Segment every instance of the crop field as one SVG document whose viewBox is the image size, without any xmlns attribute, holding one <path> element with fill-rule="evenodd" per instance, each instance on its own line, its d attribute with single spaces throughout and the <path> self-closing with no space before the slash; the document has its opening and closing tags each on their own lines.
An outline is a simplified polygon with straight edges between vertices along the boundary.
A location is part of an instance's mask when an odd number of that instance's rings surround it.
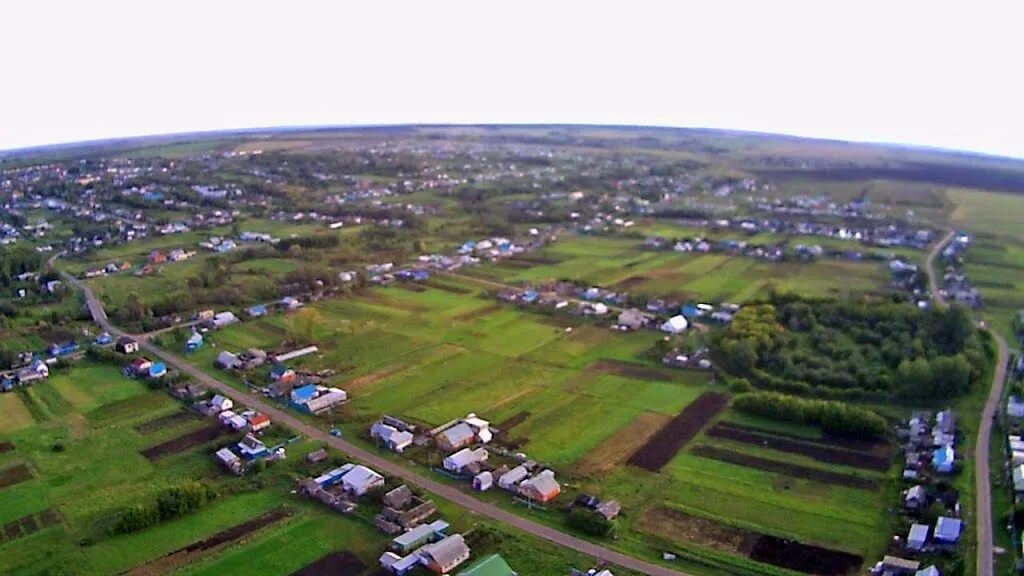
<svg viewBox="0 0 1024 576">
<path fill-rule="evenodd" d="M 823 259 L 816 262 L 800 263 L 796 262 L 774 263 L 758 261 L 752 258 L 715 253 L 703 254 L 683 254 L 661 251 L 644 251 L 640 240 L 598 237 L 575 237 L 564 239 L 525 259 L 486 266 L 471 272 L 513 283 L 565 279 L 571 279 L 648 296 L 740 302 L 767 294 L 772 291 L 814 295 L 843 295 L 887 290 L 888 272 L 878 262 L 858 262 Z"/>
<path fill-rule="evenodd" d="M 621 500 L 631 513 L 624 521 L 627 531 L 646 509 L 675 508 L 729 526 L 863 556 L 877 552 L 884 543 L 883 491 L 888 467 L 879 458 L 859 460 L 853 448 L 832 444 L 813 429 L 744 428 L 748 434 L 770 435 L 776 444 L 770 448 L 752 445 L 748 439 L 715 437 L 716 421 L 755 427 L 762 423 L 727 410 L 717 417 L 710 411 L 693 433 L 698 435 L 656 473 L 629 465 L 626 461 L 702 395 L 720 393 L 703 373 L 667 370 L 648 354 L 659 335 L 653 332 L 620 333 L 570 317 L 551 317 L 499 304 L 477 292 L 472 282 L 444 279 L 445 289 L 374 288 L 354 296 L 311 304 L 319 313 L 315 340 L 321 351 L 291 364 L 303 369 L 341 368 L 329 382 L 348 391 L 352 401 L 331 419 L 348 437 L 364 442 L 367 426 L 384 413 L 432 427 L 474 411 L 501 429 L 504 442 L 554 468 L 584 491 Z M 211 364 L 219 350 L 238 350 L 253 346 L 279 350 L 289 331 L 292 316 L 274 315 L 209 334 L 208 345 L 194 355 L 195 364 L 231 381 Z M 728 452 L 733 462 L 708 456 Z M 821 483 L 824 477 L 843 482 Z"/>
</svg>

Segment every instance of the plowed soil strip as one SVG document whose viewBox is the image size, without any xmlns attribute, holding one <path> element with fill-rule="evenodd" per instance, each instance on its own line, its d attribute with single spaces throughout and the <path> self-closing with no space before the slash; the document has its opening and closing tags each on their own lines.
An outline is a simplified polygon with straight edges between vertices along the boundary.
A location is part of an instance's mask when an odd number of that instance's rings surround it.
<svg viewBox="0 0 1024 576">
<path fill-rule="evenodd" d="M 587 370 L 617 375 L 618 376 L 640 380 L 651 381 L 671 381 L 677 379 L 679 375 L 675 372 L 616 360 L 603 359 L 595 362 L 586 367 Z"/>
<path fill-rule="evenodd" d="M 891 455 L 891 445 L 884 442 L 827 436 L 817 440 L 764 428 L 734 424 L 727 422 L 720 422 L 720 426 L 754 433 L 763 434 L 805 442 L 825 444 L 832 447 L 861 452 L 870 453 L 887 458 Z"/>
<path fill-rule="evenodd" d="M 870 490 L 876 488 L 876 481 L 847 474 L 832 472 L 761 458 L 706 445 L 699 445 L 691 449 L 691 453 L 703 457 L 766 471 L 819 482 L 855 488 Z"/>
<path fill-rule="evenodd" d="M 295 572 L 290 576 L 359 576 L 366 569 L 366 565 L 356 556 L 348 551 L 340 551 L 325 556 Z"/>
<path fill-rule="evenodd" d="M 182 452 L 215 439 L 228 432 L 226 429 L 220 426 L 214 424 L 207 427 L 191 432 L 157 445 L 153 446 L 142 451 L 141 454 L 151 461 L 155 461 L 166 456 Z"/>
<path fill-rule="evenodd" d="M 679 510 L 664 508 L 652 508 L 639 518 L 638 526 L 642 531 L 674 541 L 692 543 L 727 553 L 747 556 L 757 561 L 811 574 L 825 576 L 839 576 L 852 573 L 863 564 L 863 558 L 846 552 L 819 547 L 755 532 L 688 514 Z"/>
<path fill-rule="evenodd" d="M 728 405 L 729 397 L 726 393 L 705 392 L 656 433 L 628 459 L 628 463 L 647 470 L 657 472 L 672 459 L 685 444 L 694 438 L 704 427 L 711 420 Z"/>
<path fill-rule="evenodd" d="M 0 442 L 0 454 L 1 454 L 14 450 L 14 444 L 8 441 L 3 441 L 5 442 Z"/>
<path fill-rule="evenodd" d="M 0 542 L 7 542 L 21 537 L 28 536 L 40 530 L 60 523 L 62 520 L 60 513 L 53 509 L 48 509 L 36 514 L 31 514 L 12 521 L 4 525 L 0 531 Z"/>
<path fill-rule="evenodd" d="M 721 424 L 717 424 L 706 432 L 707 436 L 743 443 L 788 453 L 803 455 L 822 462 L 877 471 L 887 471 L 891 464 L 890 459 L 865 453 L 842 450 L 814 443 L 772 436 L 753 432 Z"/>
<path fill-rule="evenodd" d="M 290 516 L 290 511 L 283 509 L 278 509 L 214 534 L 207 538 L 172 552 L 158 559 L 123 573 L 129 576 L 155 576 L 167 573 L 196 559 L 200 555 L 243 538 L 251 533 L 263 528 Z"/>
<path fill-rule="evenodd" d="M 15 485 L 22 482 L 32 479 L 33 475 L 30 469 L 23 463 L 18 465 L 0 470 L 0 489 Z"/>
<path fill-rule="evenodd" d="M 511 429 L 525 421 L 530 416 L 530 412 L 526 411 L 521 411 L 504 421 L 496 425 L 495 427 L 502 432 L 506 433 Z"/>
<path fill-rule="evenodd" d="M 587 475 L 604 473 L 610 471 L 624 462 L 653 436 L 670 422 L 671 417 L 663 414 L 652 412 L 644 412 L 637 416 L 632 422 L 618 430 L 596 447 L 584 455 L 579 461 L 577 468 L 578 474 Z"/>
<path fill-rule="evenodd" d="M 750 559 L 810 574 L 829 576 L 838 576 L 855 573 L 863 563 L 863 557 L 845 552 L 828 549 L 766 535 L 758 535 L 748 545 Z"/>
<path fill-rule="evenodd" d="M 183 422 L 196 420 L 200 417 L 196 413 L 188 411 L 180 411 L 138 424 L 133 428 L 139 433 L 145 435 L 153 433 L 165 428 L 171 427 Z"/>
</svg>

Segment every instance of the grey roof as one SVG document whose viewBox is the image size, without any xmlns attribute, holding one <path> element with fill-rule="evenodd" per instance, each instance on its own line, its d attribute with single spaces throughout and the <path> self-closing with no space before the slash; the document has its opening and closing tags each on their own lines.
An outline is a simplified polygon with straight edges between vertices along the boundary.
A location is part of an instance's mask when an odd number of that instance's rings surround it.
<svg viewBox="0 0 1024 576">
<path fill-rule="evenodd" d="M 452 446 L 458 445 L 472 439 L 475 435 L 474 431 L 467 423 L 461 422 L 443 431 L 439 435 L 441 436 Z"/>
<path fill-rule="evenodd" d="M 445 567 L 449 567 L 457 563 L 459 557 L 467 557 L 470 551 L 461 534 L 456 534 L 447 537 L 438 542 L 424 546 L 419 553 L 424 556 L 432 559 L 439 565 Z"/>
</svg>

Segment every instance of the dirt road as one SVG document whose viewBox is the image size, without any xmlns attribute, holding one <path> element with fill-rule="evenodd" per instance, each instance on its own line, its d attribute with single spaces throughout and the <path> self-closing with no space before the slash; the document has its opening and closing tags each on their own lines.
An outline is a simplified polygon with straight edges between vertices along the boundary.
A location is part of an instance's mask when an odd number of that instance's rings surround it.
<svg viewBox="0 0 1024 576">
<path fill-rule="evenodd" d="M 977 576 L 993 576 L 994 567 L 993 548 L 990 469 L 989 458 L 992 424 L 996 417 L 1003 393 L 1009 354 L 1007 343 L 1003 337 L 994 331 L 990 331 L 997 343 L 998 351 L 991 389 L 982 411 L 974 453 L 976 485 Z M 955 232 L 951 230 L 941 241 L 934 246 L 927 259 L 929 282 L 932 298 L 936 305 L 944 308 L 949 304 L 939 290 L 939 277 L 933 263 L 942 250 L 953 238 Z"/>
</svg>

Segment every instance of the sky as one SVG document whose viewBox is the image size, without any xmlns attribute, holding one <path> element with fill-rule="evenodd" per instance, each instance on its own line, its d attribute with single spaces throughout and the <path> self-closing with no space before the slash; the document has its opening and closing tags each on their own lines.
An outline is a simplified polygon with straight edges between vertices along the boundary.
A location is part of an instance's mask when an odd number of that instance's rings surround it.
<svg viewBox="0 0 1024 576">
<path fill-rule="evenodd" d="M 928 145 L 1024 158 L 1024 2 L 997 2 L 886 1 L 750 2 L 545 1 L 487 2 L 406 1 L 343 2 L 188 0 L 131 2 L 34 0 L 0 2 L 0 150 L 102 138 L 254 127 L 410 123 L 590 123 L 722 128 L 853 140 Z"/>
</svg>

